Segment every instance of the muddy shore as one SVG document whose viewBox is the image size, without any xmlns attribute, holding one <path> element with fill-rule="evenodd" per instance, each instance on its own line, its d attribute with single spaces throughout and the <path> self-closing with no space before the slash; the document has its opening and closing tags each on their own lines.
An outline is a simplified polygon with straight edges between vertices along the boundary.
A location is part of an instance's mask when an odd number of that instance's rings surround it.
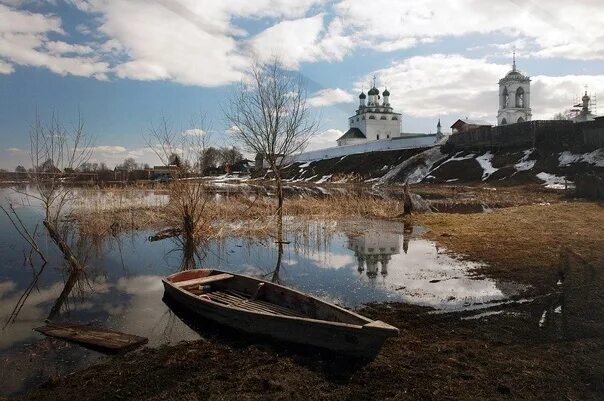
<svg viewBox="0 0 604 401">
<path fill-rule="evenodd" d="M 373 361 L 354 361 L 313 349 L 266 342 L 208 326 L 207 322 L 198 322 L 196 328 L 204 339 L 156 349 L 144 349 L 54 380 L 20 398 L 24 400 L 217 400 L 294 399 L 467 400 L 602 400 L 604 395 L 604 277 L 602 270 L 604 263 L 604 207 L 599 204 L 570 199 L 555 194 L 514 192 L 519 199 L 514 206 L 493 210 L 489 213 L 463 214 L 444 213 L 417 215 L 412 219 L 428 229 L 426 236 L 467 259 L 487 262 L 488 266 L 476 273 L 523 284 L 528 288 L 514 303 L 485 305 L 484 309 L 455 313 L 439 314 L 425 308 L 400 304 L 376 304 L 363 307 L 361 313 L 400 327 L 401 336 L 389 340 Z"/>
</svg>

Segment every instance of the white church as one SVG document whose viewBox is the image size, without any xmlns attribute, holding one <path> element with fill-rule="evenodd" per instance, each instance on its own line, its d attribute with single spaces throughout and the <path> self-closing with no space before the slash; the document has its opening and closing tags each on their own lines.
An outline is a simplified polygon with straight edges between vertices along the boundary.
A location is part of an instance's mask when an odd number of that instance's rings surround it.
<svg viewBox="0 0 604 401">
<path fill-rule="evenodd" d="M 338 146 L 352 145 L 381 140 L 398 138 L 406 136 L 401 131 L 401 113 L 394 112 L 389 100 L 390 94 L 387 88 L 382 92 L 382 98 L 380 95 L 380 91 L 375 87 L 375 77 L 373 87 L 368 91 L 367 96 L 363 91 L 359 96 L 359 106 L 355 114 L 349 118 L 349 129 L 337 141 Z"/>
</svg>

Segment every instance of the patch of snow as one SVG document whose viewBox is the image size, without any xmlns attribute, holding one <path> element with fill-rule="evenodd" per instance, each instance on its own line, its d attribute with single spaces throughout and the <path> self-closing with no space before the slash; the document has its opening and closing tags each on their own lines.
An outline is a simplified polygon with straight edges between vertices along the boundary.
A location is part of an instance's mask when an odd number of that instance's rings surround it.
<svg viewBox="0 0 604 401">
<path fill-rule="evenodd" d="M 433 147 L 409 158 L 388 171 L 388 172 L 378 180 L 380 184 L 393 182 L 395 180 L 401 182 L 407 182 L 411 184 L 418 183 L 425 179 L 435 163 L 445 157 L 442 153 L 439 147 Z M 404 171 L 409 168 L 408 172 Z"/>
<path fill-rule="evenodd" d="M 462 316 L 461 320 L 469 320 L 482 319 L 480 318 L 496 315 L 501 314 L 505 311 L 501 310 L 498 310 L 494 311 L 490 311 L 484 312 L 469 316 L 463 317 Z"/>
<path fill-rule="evenodd" d="M 548 310 L 545 310 L 542 315 L 539 321 L 539 327 L 543 327 L 544 324 L 546 319 L 547 311 Z"/>
<path fill-rule="evenodd" d="M 476 156 L 476 161 L 479 163 L 483 170 L 482 180 L 484 181 L 485 180 L 498 170 L 498 168 L 493 167 L 491 163 L 491 161 L 494 156 L 490 151 L 487 151 L 484 155 L 477 157 Z"/>
<path fill-rule="evenodd" d="M 459 154 L 463 153 L 463 151 L 460 151 L 443 163 L 441 165 L 451 161 L 456 161 L 467 160 L 472 158 L 476 156 L 472 153 L 471 153 L 467 155 L 458 157 Z"/>
<path fill-rule="evenodd" d="M 559 306 L 554 309 L 554 313 L 558 313 L 558 314 L 562 313 L 562 307 L 561 305 Z"/>
<path fill-rule="evenodd" d="M 528 149 L 524 151 L 524 155 L 523 156 L 514 166 L 517 171 L 517 172 L 530 170 L 535 166 L 536 162 L 536 160 L 528 160 L 529 157 L 532 153 L 534 149 Z"/>
<path fill-rule="evenodd" d="M 384 165 L 380 170 L 381 171 L 387 170 L 389 167 L 388 165 Z"/>
<path fill-rule="evenodd" d="M 559 159 L 559 166 L 567 166 L 574 163 L 584 162 L 599 167 L 604 167 L 604 149 L 600 148 L 588 153 L 580 154 L 574 154 L 568 151 L 560 152 Z"/>
<path fill-rule="evenodd" d="M 556 175 L 544 172 L 539 173 L 535 176 L 545 182 L 545 187 L 552 189 L 559 189 L 574 188 L 574 184 L 572 181 L 568 181 L 565 176 L 556 176 Z"/>
<path fill-rule="evenodd" d="M 455 178 L 451 179 L 445 181 L 447 182 L 454 182 L 459 180 L 459 178 Z"/>
<path fill-rule="evenodd" d="M 307 162 L 306 162 L 298 166 L 298 168 L 302 168 L 300 169 L 304 168 L 309 167 L 309 166 L 312 162 L 313 161 L 309 161 Z"/>
<path fill-rule="evenodd" d="M 315 182 L 318 184 L 324 183 L 325 182 L 329 180 L 332 176 L 331 173 L 330 175 L 326 175 L 322 177 L 322 178 Z"/>
</svg>

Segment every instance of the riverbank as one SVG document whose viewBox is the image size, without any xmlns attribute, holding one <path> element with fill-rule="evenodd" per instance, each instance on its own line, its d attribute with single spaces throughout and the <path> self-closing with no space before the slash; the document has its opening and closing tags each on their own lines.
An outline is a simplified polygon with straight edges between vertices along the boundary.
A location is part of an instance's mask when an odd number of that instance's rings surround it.
<svg viewBox="0 0 604 401">
<path fill-rule="evenodd" d="M 599 204 L 572 200 L 550 193 L 532 195 L 527 191 L 516 206 L 471 214 L 439 213 L 414 215 L 412 220 L 428 229 L 425 235 L 452 252 L 462 254 L 465 259 L 488 262 L 476 273 L 525 285 L 525 294 L 504 304 L 492 303 L 473 311 L 439 314 L 425 308 L 400 304 L 376 304 L 363 307 L 361 313 L 397 326 L 402 335 L 388 341 L 373 362 L 361 363 L 306 348 L 271 343 L 201 325 L 196 328 L 204 339 L 156 349 L 145 349 L 52 381 L 21 398 L 30 400 L 115 399 L 147 400 L 230 399 L 305 399 L 488 400 L 511 399 L 542 400 L 600 400 L 604 395 L 604 305 L 602 300 L 604 255 L 604 208 Z M 382 218 L 396 219 L 396 207 L 391 205 Z M 476 194 L 494 190 L 473 189 Z M 317 204 L 311 210 L 318 214 Z"/>
</svg>

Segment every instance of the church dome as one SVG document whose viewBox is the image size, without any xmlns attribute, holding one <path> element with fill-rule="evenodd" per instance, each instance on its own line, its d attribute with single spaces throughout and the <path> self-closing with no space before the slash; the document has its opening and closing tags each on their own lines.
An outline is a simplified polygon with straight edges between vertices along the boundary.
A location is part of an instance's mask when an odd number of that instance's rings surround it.
<svg viewBox="0 0 604 401">
<path fill-rule="evenodd" d="M 376 88 L 375 87 L 371 88 L 368 92 L 368 95 L 379 95 L 379 90 Z"/>
<path fill-rule="evenodd" d="M 363 92 L 359 95 L 359 99 L 366 99 L 366 96 L 364 92 Z"/>
<path fill-rule="evenodd" d="M 582 96 L 582 101 L 585 102 L 589 102 L 590 98 L 587 93 L 586 91 L 583 97 Z"/>
<path fill-rule="evenodd" d="M 525 81 L 529 79 L 529 78 L 516 69 L 511 69 L 505 76 L 502 80 L 505 81 Z"/>
<path fill-rule="evenodd" d="M 390 93 L 386 88 L 383 93 L 383 96 L 389 96 L 390 94 Z"/>
</svg>

